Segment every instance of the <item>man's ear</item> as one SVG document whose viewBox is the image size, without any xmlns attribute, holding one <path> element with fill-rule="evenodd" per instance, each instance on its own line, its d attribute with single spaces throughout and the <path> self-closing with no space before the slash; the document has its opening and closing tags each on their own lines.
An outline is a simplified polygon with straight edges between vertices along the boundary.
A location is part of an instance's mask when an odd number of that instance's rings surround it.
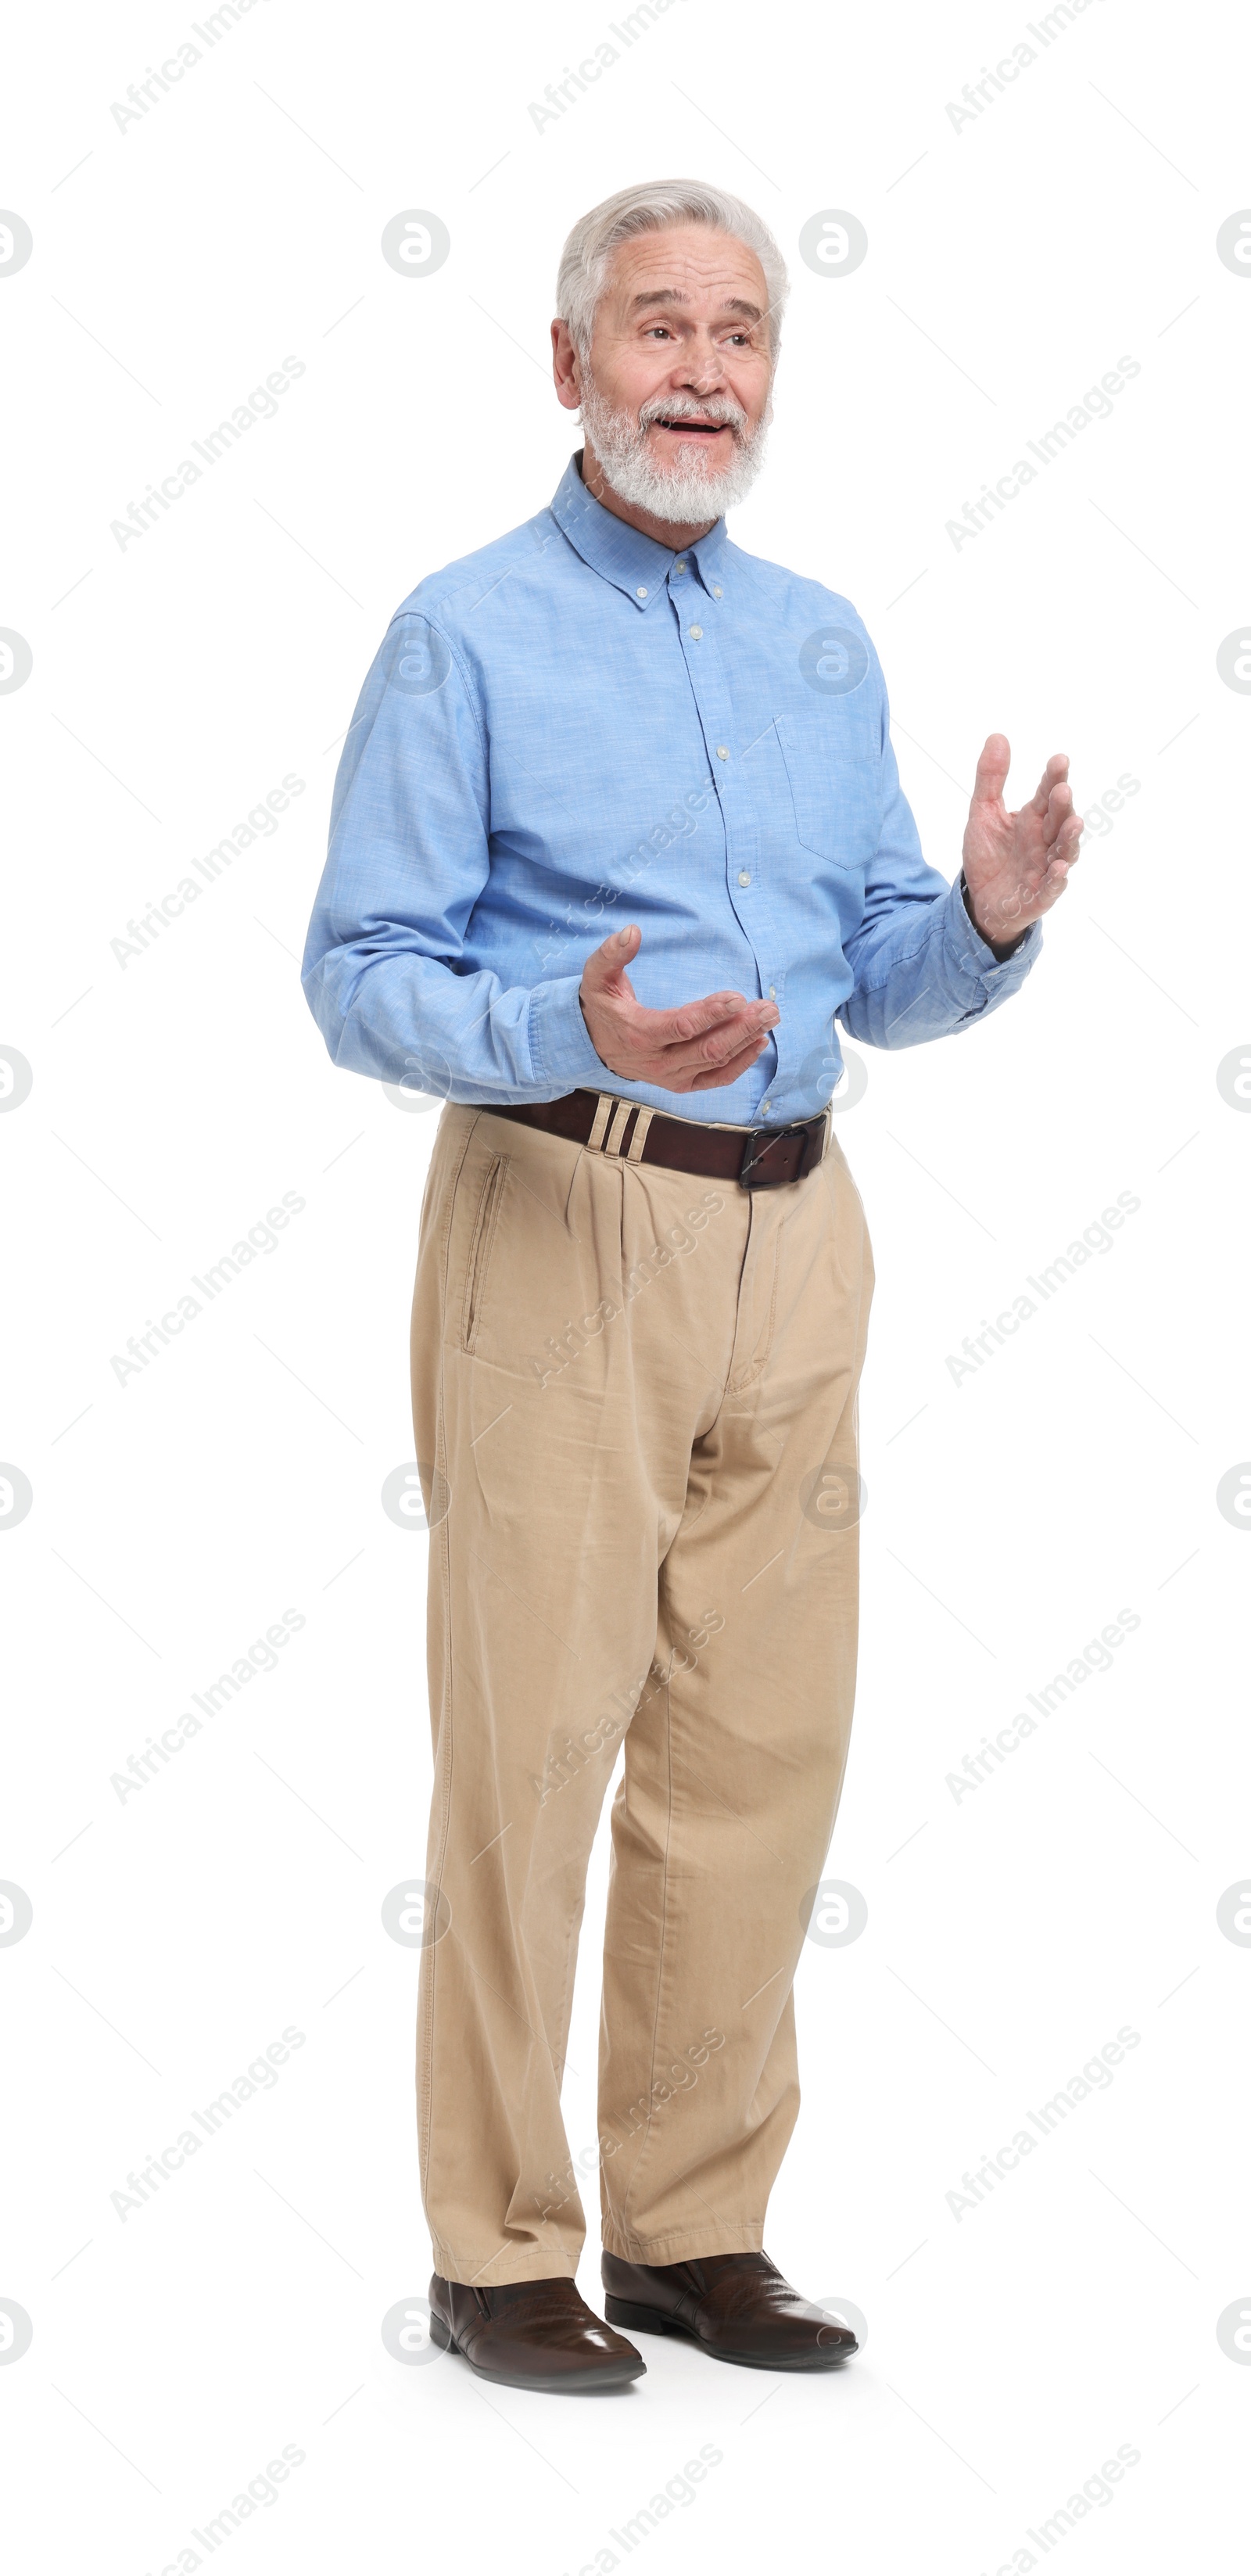
<svg viewBox="0 0 1251 2576">
<path fill-rule="evenodd" d="M 579 361 L 566 324 L 561 319 L 554 319 L 551 326 L 553 376 L 558 399 L 563 407 L 573 410 L 580 408 L 581 401 Z"/>
</svg>

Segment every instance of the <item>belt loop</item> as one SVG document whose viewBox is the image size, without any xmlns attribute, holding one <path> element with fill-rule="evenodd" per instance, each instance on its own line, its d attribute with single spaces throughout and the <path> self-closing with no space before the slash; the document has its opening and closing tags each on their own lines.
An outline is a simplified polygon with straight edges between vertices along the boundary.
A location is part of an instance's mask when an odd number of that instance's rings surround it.
<svg viewBox="0 0 1251 2576">
<path fill-rule="evenodd" d="M 595 1116 L 587 1140 L 588 1150 L 598 1150 L 601 1145 L 607 1123 L 613 1107 L 613 1095 L 599 1094 Z"/>
<path fill-rule="evenodd" d="M 641 1161 L 647 1134 L 650 1124 L 655 1113 L 650 1107 L 640 1107 L 628 1152 L 627 1159 L 633 1163 Z"/>
<path fill-rule="evenodd" d="M 635 1104 L 625 1099 L 619 1098 L 603 1148 L 605 1154 L 616 1156 L 620 1150 L 625 1128 Z"/>
</svg>

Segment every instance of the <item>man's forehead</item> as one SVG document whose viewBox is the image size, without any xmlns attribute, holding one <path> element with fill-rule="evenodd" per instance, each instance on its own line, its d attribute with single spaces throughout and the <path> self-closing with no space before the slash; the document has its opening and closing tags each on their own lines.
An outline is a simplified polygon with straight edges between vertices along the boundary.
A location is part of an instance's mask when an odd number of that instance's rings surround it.
<svg viewBox="0 0 1251 2576">
<path fill-rule="evenodd" d="M 726 302 L 747 300 L 763 315 L 767 302 L 763 271 L 755 254 L 735 237 L 704 228 L 650 233 L 621 243 L 614 256 L 609 278 L 616 297 L 629 308 L 664 297 L 687 302 L 712 296 Z"/>
</svg>

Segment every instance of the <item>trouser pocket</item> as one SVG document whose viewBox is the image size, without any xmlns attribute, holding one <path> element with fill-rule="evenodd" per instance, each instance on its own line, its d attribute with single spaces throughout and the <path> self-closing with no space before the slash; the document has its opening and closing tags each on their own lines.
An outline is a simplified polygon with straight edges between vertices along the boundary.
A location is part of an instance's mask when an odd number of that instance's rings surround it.
<svg viewBox="0 0 1251 2576">
<path fill-rule="evenodd" d="M 507 1170 L 507 1157 L 493 1158 L 487 1169 L 480 1194 L 469 1251 L 462 1314 L 462 1347 L 472 1352 L 476 1329 L 483 1302 L 494 1234 Z"/>
</svg>

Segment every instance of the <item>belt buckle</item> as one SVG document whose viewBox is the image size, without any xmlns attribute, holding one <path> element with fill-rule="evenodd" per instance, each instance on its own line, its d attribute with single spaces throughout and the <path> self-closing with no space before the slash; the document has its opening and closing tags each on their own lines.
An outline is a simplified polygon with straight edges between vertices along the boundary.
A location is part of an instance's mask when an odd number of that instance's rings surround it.
<svg viewBox="0 0 1251 2576">
<path fill-rule="evenodd" d="M 800 1169 L 794 1174 L 762 1172 L 761 1164 L 774 1147 L 788 1138 L 804 1136 L 806 1143 L 812 1141 L 807 1138 L 808 1121 L 804 1119 L 779 1130 L 755 1130 L 751 1132 L 738 1177 L 739 1185 L 749 1190 L 768 1189 L 789 1185 L 790 1180 L 803 1177 L 808 1166 L 806 1153 L 801 1159 Z"/>
</svg>

